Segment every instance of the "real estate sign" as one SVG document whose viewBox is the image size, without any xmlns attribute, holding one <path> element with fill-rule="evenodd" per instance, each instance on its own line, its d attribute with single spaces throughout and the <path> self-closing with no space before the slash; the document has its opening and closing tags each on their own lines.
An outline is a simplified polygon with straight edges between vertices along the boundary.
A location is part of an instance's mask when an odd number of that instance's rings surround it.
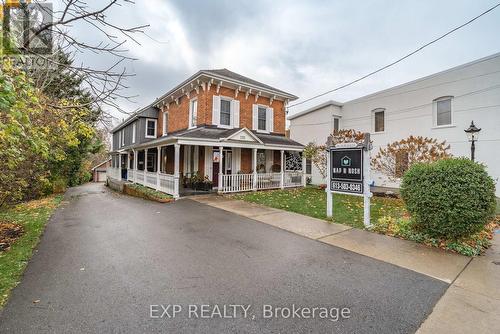
<svg viewBox="0 0 500 334">
<path fill-rule="evenodd" d="M 359 194 L 363 194 L 364 189 L 363 180 L 363 148 L 332 148 L 330 155 L 331 176 L 330 181 L 330 187 L 331 191 L 336 192 Z"/>
<path fill-rule="evenodd" d="M 364 143 L 344 143 L 329 147 L 328 151 L 327 168 L 327 176 L 328 184 L 326 189 L 327 195 L 327 216 L 330 217 L 334 216 L 333 209 L 333 193 L 342 193 L 364 197 L 364 224 L 367 228 L 371 225 L 370 220 L 370 199 L 372 196 L 370 189 L 370 151 L 372 147 L 369 133 L 364 133 Z M 328 142 L 331 145 L 332 137 L 329 137 Z"/>
</svg>

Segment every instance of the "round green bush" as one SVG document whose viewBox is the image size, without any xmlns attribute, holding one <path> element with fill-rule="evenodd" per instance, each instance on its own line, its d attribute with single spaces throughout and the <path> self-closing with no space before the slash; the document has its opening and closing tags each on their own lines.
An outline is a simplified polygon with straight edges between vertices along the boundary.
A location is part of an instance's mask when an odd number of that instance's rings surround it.
<svg viewBox="0 0 500 334">
<path fill-rule="evenodd" d="M 401 187 L 401 195 L 411 216 L 416 228 L 434 237 L 440 237 L 450 239 L 455 239 L 473 234 L 483 229 L 494 214 L 496 205 L 495 192 L 495 182 L 487 173 L 484 166 L 464 158 L 442 159 L 432 163 L 421 163 L 413 165 L 403 176 Z"/>
</svg>

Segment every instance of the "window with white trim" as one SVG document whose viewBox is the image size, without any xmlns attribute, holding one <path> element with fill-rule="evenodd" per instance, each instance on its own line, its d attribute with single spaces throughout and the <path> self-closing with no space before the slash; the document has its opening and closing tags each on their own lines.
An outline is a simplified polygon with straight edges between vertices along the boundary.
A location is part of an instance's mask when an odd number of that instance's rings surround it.
<svg viewBox="0 0 500 334">
<path fill-rule="evenodd" d="M 132 128 L 132 143 L 135 143 L 136 141 L 136 128 L 137 124 L 135 123 L 133 123 Z"/>
<path fill-rule="evenodd" d="M 168 114 L 167 112 L 163 112 L 162 122 L 162 135 L 165 136 L 168 134 Z"/>
<path fill-rule="evenodd" d="M 266 124 L 267 112 L 267 108 L 262 106 L 259 106 L 258 109 L 258 130 L 265 131 L 267 131 Z"/>
<path fill-rule="evenodd" d="M 190 100 L 189 117 L 189 128 L 195 128 L 197 125 L 197 111 L 198 101 L 195 97 L 195 99 Z"/>
<path fill-rule="evenodd" d="M 433 100 L 434 119 L 434 126 L 445 126 L 452 125 L 452 96 L 445 96 L 447 97 L 443 97 Z"/>
<path fill-rule="evenodd" d="M 231 124 L 231 102 L 230 100 L 221 98 L 220 113 L 220 125 L 226 126 L 230 126 Z"/>
<path fill-rule="evenodd" d="M 379 108 L 372 111 L 373 125 L 373 132 L 377 133 L 386 131 L 385 130 L 385 109 Z"/>
<path fill-rule="evenodd" d="M 156 138 L 157 119 L 146 119 L 146 130 L 145 137 L 148 138 Z"/>
<path fill-rule="evenodd" d="M 123 128 L 120 132 L 121 142 L 121 146 L 124 146 L 125 144 L 125 133 Z"/>
</svg>

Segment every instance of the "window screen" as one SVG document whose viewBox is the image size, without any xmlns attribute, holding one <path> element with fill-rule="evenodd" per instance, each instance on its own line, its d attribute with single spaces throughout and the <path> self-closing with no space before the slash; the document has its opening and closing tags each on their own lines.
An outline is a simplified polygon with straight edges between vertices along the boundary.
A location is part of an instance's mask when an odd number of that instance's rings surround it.
<svg viewBox="0 0 500 334">
<path fill-rule="evenodd" d="M 230 124 L 230 101 L 221 99 L 221 103 L 220 120 L 220 124 L 229 126 Z"/>
<path fill-rule="evenodd" d="M 148 120 L 147 123 L 147 136 L 155 137 L 156 131 L 155 122 L 152 120 Z"/>
<path fill-rule="evenodd" d="M 440 100 L 436 102 L 436 125 L 439 126 L 446 125 L 450 125 L 451 123 L 451 98 L 448 99 Z"/>
<path fill-rule="evenodd" d="M 376 111 L 374 114 L 375 120 L 375 124 L 374 128 L 375 132 L 383 132 L 385 129 L 385 111 L 383 110 L 379 111 Z"/>
<path fill-rule="evenodd" d="M 265 107 L 259 107 L 258 110 L 258 130 L 262 130 L 265 131 L 266 129 L 266 114 L 267 112 Z"/>
</svg>

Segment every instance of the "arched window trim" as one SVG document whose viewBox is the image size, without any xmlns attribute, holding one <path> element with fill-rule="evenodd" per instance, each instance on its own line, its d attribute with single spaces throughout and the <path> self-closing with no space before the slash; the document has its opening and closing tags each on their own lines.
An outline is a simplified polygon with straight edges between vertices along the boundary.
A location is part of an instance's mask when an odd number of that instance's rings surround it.
<svg viewBox="0 0 500 334">
<path fill-rule="evenodd" d="M 374 134 L 380 133 L 384 133 L 386 130 L 386 108 L 378 107 L 380 108 L 376 108 L 371 111 L 371 116 L 372 122 L 371 120 L 372 126 L 371 124 L 372 129 L 372 133 L 376 133 Z M 378 112 L 383 112 L 383 130 L 381 130 L 377 131 L 376 123 L 376 119 L 375 117 L 376 113 L 380 113 Z"/>
</svg>

